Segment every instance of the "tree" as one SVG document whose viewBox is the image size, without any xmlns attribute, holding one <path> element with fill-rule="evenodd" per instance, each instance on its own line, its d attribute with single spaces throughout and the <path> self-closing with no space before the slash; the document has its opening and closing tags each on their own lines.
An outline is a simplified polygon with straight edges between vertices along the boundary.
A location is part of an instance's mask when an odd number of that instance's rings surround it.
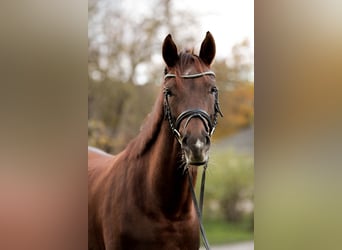
<svg viewBox="0 0 342 250">
<path fill-rule="evenodd" d="M 172 0 L 159 0 L 155 2 L 145 2 L 145 4 L 150 5 L 149 9 L 153 10 L 137 16 L 124 10 L 123 6 L 118 5 L 106 0 L 101 0 L 89 6 L 89 19 L 88 26 L 89 54 L 88 69 L 91 78 L 100 81 L 105 78 L 116 79 L 120 81 L 134 84 L 139 83 L 139 67 L 147 66 L 152 69 L 157 68 L 161 70 L 162 64 L 161 60 L 157 63 L 152 61 L 153 55 L 160 55 L 162 41 L 165 36 L 170 33 L 179 40 L 186 43 L 193 40 L 193 35 L 189 30 L 196 25 L 197 21 L 191 13 L 186 13 L 175 10 L 172 4 Z M 143 82 L 154 82 L 155 79 L 148 78 Z M 179 29 L 176 27 L 188 27 L 185 29 Z"/>
<path fill-rule="evenodd" d="M 253 74 L 254 70 L 253 55 L 250 44 L 248 40 L 245 40 L 233 46 L 232 51 L 232 56 L 227 59 L 219 59 L 214 63 L 213 68 L 216 74 L 216 80 L 220 90 L 220 103 L 222 111 L 224 115 L 223 119 L 219 119 L 219 125 L 215 134 L 217 138 L 226 136 L 236 132 L 238 130 L 252 125 L 254 121 L 254 93 Z"/>
<path fill-rule="evenodd" d="M 172 0 L 162 0 L 145 2 L 151 11 L 139 14 L 127 12 L 117 1 L 101 0 L 89 3 L 88 37 L 89 41 L 88 54 L 88 68 L 89 76 L 88 87 L 89 143 L 112 152 L 118 152 L 136 135 L 143 120 L 151 108 L 156 96 L 156 83 L 161 83 L 163 68 L 161 53 L 161 45 L 165 35 L 171 32 L 176 39 L 185 43 L 191 41 L 193 35 L 187 31 L 196 25 L 195 17 L 188 13 L 181 13 L 173 9 Z M 187 29 L 176 29 L 183 26 Z M 140 83 L 146 83 L 140 87 Z"/>
<path fill-rule="evenodd" d="M 247 38 L 239 43 L 233 46 L 231 56 L 227 61 L 229 68 L 229 81 L 237 83 L 244 82 L 254 82 L 254 55 L 252 51 L 250 42 Z"/>
</svg>

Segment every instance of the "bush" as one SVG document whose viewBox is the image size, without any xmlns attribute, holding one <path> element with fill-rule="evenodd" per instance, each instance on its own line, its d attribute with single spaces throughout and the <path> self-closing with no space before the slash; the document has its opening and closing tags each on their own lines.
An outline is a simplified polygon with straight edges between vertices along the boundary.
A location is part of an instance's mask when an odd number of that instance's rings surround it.
<svg viewBox="0 0 342 250">
<path fill-rule="evenodd" d="M 113 151 L 113 141 L 112 141 L 110 133 L 103 122 L 99 120 L 93 119 L 92 119 L 88 121 L 88 142 L 89 146 L 91 146 L 99 148 L 107 152 L 109 152 Z"/>
<path fill-rule="evenodd" d="M 253 193 L 254 177 L 253 158 L 239 155 L 233 152 L 222 151 L 212 155 L 208 169 L 207 178 L 207 182 L 205 194 L 205 207 L 204 216 L 208 219 L 225 219 L 231 222 L 240 222 L 247 217 L 253 216 Z"/>
</svg>

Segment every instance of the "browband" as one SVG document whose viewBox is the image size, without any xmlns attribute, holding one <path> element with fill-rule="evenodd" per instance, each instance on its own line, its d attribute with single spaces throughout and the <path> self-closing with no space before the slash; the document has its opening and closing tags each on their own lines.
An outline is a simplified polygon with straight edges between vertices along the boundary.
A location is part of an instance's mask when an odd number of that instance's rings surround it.
<svg viewBox="0 0 342 250">
<path fill-rule="evenodd" d="M 205 75 L 209 75 L 216 76 L 214 72 L 212 71 L 205 71 L 207 72 L 203 72 L 194 74 L 184 75 L 180 75 L 179 77 L 187 79 L 195 78 L 200 77 Z M 170 78 L 174 78 L 178 75 L 169 73 L 164 76 L 164 79 Z"/>
</svg>

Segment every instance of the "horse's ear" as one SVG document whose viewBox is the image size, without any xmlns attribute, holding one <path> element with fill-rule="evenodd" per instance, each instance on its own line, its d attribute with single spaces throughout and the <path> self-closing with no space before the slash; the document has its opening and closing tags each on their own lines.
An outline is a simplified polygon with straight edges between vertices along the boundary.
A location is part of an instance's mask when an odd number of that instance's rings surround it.
<svg viewBox="0 0 342 250">
<path fill-rule="evenodd" d="M 209 66 L 210 66 L 215 56 L 216 52 L 216 48 L 215 41 L 213 37 L 209 31 L 206 34 L 206 36 L 201 45 L 199 56 L 203 61 L 203 62 Z"/>
<path fill-rule="evenodd" d="M 174 67 L 177 62 L 179 58 L 176 45 L 172 39 L 171 35 L 169 34 L 164 40 L 162 48 L 162 52 L 163 58 L 168 67 Z"/>
</svg>

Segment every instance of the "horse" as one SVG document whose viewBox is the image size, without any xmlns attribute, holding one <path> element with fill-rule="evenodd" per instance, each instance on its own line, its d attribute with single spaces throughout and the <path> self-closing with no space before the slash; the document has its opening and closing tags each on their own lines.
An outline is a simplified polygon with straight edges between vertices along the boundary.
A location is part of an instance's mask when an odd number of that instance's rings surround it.
<svg viewBox="0 0 342 250">
<path fill-rule="evenodd" d="M 162 45 L 162 56 L 166 64 L 163 84 L 151 112 L 146 119 L 137 137 L 131 141 L 123 151 L 115 156 L 95 149 L 88 149 L 88 248 L 93 250 L 97 249 L 118 250 L 124 249 L 133 250 L 152 250 L 156 249 L 185 250 L 199 249 L 200 243 L 199 226 L 200 222 L 194 207 L 190 190 L 190 180 L 185 176 L 187 171 L 191 174 L 193 182 L 196 183 L 198 167 L 207 164 L 209 158 L 210 140 L 216 125 L 218 113 L 222 115 L 218 103 L 218 90 L 215 83 L 215 74 L 210 70 L 216 51 L 215 42 L 212 33 L 208 32 L 202 42 L 199 55 L 195 55 L 192 51 L 183 51 L 179 53 L 171 35 L 166 36 Z"/>
</svg>

